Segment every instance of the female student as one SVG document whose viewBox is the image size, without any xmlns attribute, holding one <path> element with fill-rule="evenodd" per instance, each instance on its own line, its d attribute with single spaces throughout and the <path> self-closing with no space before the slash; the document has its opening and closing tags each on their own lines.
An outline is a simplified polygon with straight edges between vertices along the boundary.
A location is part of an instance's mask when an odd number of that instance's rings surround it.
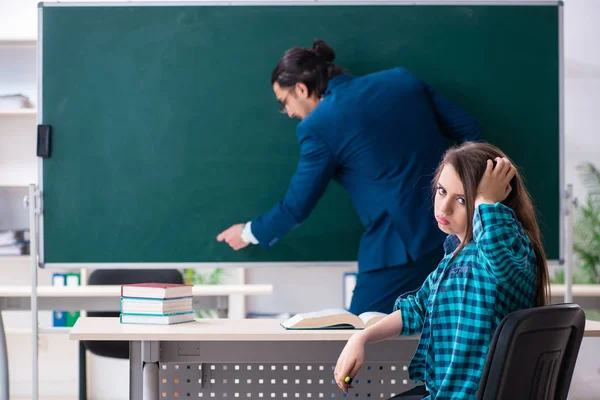
<svg viewBox="0 0 600 400">
<path fill-rule="evenodd" d="M 397 68 L 357 77 L 344 73 L 340 67 L 332 63 L 336 53 L 324 42 L 316 39 L 312 49 L 295 47 L 287 51 L 279 61 L 272 74 L 271 83 L 282 113 L 301 120 L 296 130 L 300 148 L 300 161 L 284 198 L 269 211 L 245 224 L 235 224 L 218 235 L 217 240 L 226 242 L 236 251 L 253 243 L 269 249 L 307 218 L 325 191 L 330 181 L 335 180 L 347 191 L 365 228 L 358 252 L 359 272 L 350 311 L 357 314 L 367 311 L 390 312 L 399 290 L 407 291 L 419 288 L 443 254 L 443 236 L 433 222 L 428 189 L 437 164 L 446 147 L 443 136 L 458 142 L 480 140 L 479 124 L 466 112 L 450 102 L 406 69 Z"/>
<path fill-rule="evenodd" d="M 513 165 L 503 153 L 494 146 L 484 143 L 468 143 L 446 152 L 434 178 L 435 198 L 435 218 L 440 229 L 448 235 L 444 243 L 446 254 L 418 291 L 400 296 L 395 303 L 394 312 L 373 326 L 352 336 L 339 357 L 333 374 L 337 383 L 346 394 L 351 385 L 343 380 L 347 377 L 353 378 L 363 365 L 365 344 L 376 342 L 399 335 L 421 334 L 418 347 L 409 367 L 409 375 L 412 380 L 424 382 L 432 399 L 470 399 L 475 397 L 491 340 L 498 324 L 509 312 L 546 304 L 549 300 L 547 264 L 532 203 L 521 178 Z M 420 398 L 429 393 L 422 386 L 396 397 L 407 398 L 418 393 Z"/>
</svg>

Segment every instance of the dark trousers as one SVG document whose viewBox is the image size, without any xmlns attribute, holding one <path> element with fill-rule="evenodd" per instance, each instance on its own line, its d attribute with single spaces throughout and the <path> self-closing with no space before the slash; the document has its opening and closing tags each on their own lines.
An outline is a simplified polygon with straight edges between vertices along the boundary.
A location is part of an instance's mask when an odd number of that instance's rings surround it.
<svg viewBox="0 0 600 400">
<path fill-rule="evenodd" d="M 405 264 L 376 270 L 358 274 L 355 289 L 354 289 L 350 311 L 356 315 L 368 311 L 376 311 L 384 313 L 392 313 L 396 298 L 405 293 L 420 288 L 427 277 L 437 266 L 444 256 L 444 251 L 442 245 L 416 261 L 410 261 Z"/>
<path fill-rule="evenodd" d="M 394 399 L 413 400 L 419 400 L 424 398 L 430 394 L 426 389 L 424 385 L 420 385 L 415 387 L 408 391 L 399 394 L 389 399 L 390 400 Z"/>
</svg>

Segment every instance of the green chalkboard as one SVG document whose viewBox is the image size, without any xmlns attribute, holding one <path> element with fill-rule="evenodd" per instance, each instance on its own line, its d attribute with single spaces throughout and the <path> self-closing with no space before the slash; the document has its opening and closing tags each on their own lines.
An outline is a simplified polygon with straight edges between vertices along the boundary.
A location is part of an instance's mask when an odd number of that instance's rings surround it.
<svg viewBox="0 0 600 400">
<path fill-rule="evenodd" d="M 214 239 L 229 224 L 246 221 L 270 209 L 283 196 L 298 161 L 295 122 L 279 114 L 270 85 L 270 73 L 284 50 L 295 45 L 310 46 L 314 37 L 326 40 L 337 52 L 336 62 L 357 75 L 398 66 L 407 67 L 442 93 L 474 114 L 484 126 L 486 138 L 506 151 L 522 169 L 537 208 L 549 258 L 559 257 L 559 181 L 560 173 L 559 96 L 559 6 L 537 6 L 291 5 L 245 6 L 189 5 L 53 6 L 42 4 L 41 56 L 42 122 L 52 125 L 52 157 L 43 160 L 43 263 L 232 262 L 323 262 L 355 260 L 362 228 L 346 193 L 333 182 L 309 219 L 267 252 L 258 246 L 236 253 Z"/>
</svg>

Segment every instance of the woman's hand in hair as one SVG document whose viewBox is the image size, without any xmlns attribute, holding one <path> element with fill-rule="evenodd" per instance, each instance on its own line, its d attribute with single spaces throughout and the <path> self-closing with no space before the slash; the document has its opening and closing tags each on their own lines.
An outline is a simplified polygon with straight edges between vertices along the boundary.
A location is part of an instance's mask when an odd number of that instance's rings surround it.
<svg viewBox="0 0 600 400">
<path fill-rule="evenodd" d="M 475 207 L 483 203 L 493 204 L 497 202 L 503 202 L 507 197 L 512 189 L 510 182 L 516 173 L 516 169 L 507 158 L 497 157 L 495 167 L 492 160 L 488 160 L 486 169 L 479 184 L 475 202 Z"/>
</svg>

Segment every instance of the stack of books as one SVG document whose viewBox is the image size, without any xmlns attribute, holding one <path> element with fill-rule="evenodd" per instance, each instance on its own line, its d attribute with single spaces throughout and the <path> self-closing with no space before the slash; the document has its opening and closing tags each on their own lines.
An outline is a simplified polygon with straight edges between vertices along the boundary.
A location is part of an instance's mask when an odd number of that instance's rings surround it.
<svg viewBox="0 0 600 400">
<path fill-rule="evenodd" d="M 28 230 L 0 230 L 0 255 L 29 255 L 29 242 L 30 244 L 29 232 Z"/>
<path fill-rule="evenodd" d="M 121 307 L 120 322 L 123 324 L 157 324 L 166 325 L 194 321 L 195 317 L 192 304 L 193 297 L 192 290 L 192 285 L 180 284 L 148 283 L 142 283 L 138 284 L 129 284 L 121 286 Z"/>
</svg>

